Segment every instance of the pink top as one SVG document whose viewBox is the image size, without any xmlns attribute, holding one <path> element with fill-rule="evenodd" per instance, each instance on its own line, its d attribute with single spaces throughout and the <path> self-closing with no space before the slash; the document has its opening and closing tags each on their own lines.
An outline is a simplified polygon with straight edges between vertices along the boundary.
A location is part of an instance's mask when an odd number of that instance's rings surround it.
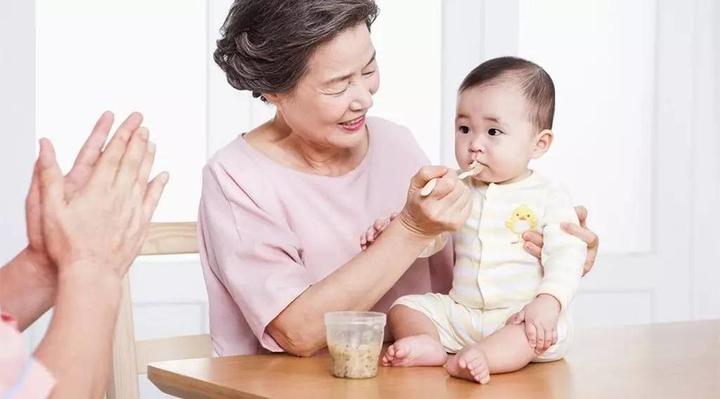
<svg viewBox="0 0 720 399">
<path fill-rule="evenodd" d="M 0 398 L 17 399 L 28 399 L 45 398 L 49 396 L 55 381 L 53 377 L 45 367 L 34 359 L 25 351 L 22 336 L 17 330 L 15 320 L 8 315 L 0 313 Z"/>
<path fill-rule="evenodd" d="M 299 172 L 275 162 L 254 148 L 241 136 L 216 153 L 204 169 L 202 195 L 199 212 L 200 255 L 209 297 L 211 333 L 216 353 L 221 356 L 283 350 L 266 331 L 267 325 L 308 287 L 326 277 L 360 252 L 360 236 L 378 218 L 387 216 L 403 207 L 411 177 L 423 166 L 429 163 L 408 129 L 382 119 L 368 117 L 369 145 L 367 155 L 357 168 L 342 176 L 330 177 Z M 385 312 L 398 296 L 414 293 L 448 292 L 452 276 L 452 253 L 449 249 L 427 259 L 418 259 L 373 309 Z"/>
</svg>

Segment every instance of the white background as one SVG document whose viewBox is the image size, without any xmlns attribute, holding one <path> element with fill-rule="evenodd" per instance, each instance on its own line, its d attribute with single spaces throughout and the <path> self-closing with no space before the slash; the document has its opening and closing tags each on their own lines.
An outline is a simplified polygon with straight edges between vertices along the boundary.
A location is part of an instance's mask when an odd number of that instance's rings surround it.
<svg viewBox="0 0 720 399">
<path fill-rule="evenodd" d="M 640 0 L 636 1 L 570 0 L 379 0 L 381 12 L 372 32 L 381 72 L 381 86 L 371 113 L 409 126 L 432 161 L 452 164 L 452 125 L 456 87 L 466 73 L 484 59 L 501 55 L 518 55 L 538 62 L 552 75 L 557 88 L 556 139 L 551 151 L 534 167 L 566 184 L 576 199 L 590 209 L 590 225 L 601 237 L 602 244 L 596 270 L 584 280 L 575 304 L 575 318 L 581 327 L 720 317 L 720 261 L 713 233 L 720 219 L 716 209 L 720 199 L 720 126 L 716 115 L 720 109 L 720 5 L 710 0 Z M 273 110 L 230 87 L 210 57 L 230 0 L 36 0 L 34 10 L 30 1 L 11 0 L 0 3 L 0 180 L 6 188 L 0 200 L 2 231 L 0 263 L 10 259 L 24 244 L 23 200 L 38 137 L 51 137 L 66 170 L 97 115 L 109 108 L 120 118 L 132 110 L 143 110 L 153 138 L 158 144 L 157 170 L 169 170 L 172 178 L 157 213 L 156 221 L 194 220 L 200 192 L 200 171 L 207 157 L 237 135 L 271 116 Z M 131 273 L 137 335 L 141 338 L 207 331 L 206 295 L 196 256 L 173 256 L 160 259 L 139 259 Z M 34 344 L 42 334 L 43 321 L 27 334 Z M 145 381 L 143 397 L 160 395 Z"/>
</svg>

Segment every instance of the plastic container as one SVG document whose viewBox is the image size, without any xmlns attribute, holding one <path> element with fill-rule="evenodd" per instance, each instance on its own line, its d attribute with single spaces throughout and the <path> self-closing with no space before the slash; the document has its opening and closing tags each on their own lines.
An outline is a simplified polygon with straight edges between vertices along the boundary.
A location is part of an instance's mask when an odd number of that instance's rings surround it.
<svg viewBox="0 0 720 399">
<path fill-rule="evenodd" d="M 382 349 L 386 319 L 386 314 L 377 312 L 365 312 L 346 311 L 342 312 L 327 312 L 324 317 L 326 326 L 327 344 L 332 360 L 332 374 L 337 377 L 354 379 L 375 377 L 377 373 L 380 353 Z"/>
</svg>

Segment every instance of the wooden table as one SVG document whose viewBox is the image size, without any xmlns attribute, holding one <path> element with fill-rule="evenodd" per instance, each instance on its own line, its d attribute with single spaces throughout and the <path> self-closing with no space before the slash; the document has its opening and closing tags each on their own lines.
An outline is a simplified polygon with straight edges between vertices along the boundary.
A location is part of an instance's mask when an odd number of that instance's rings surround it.
<svg viewBox="0 0 720 399">
<path fill-rule="evenodd" d="M 153 363 L 148 368 L 149 379 L 164 392 L 185 398 L 469 398 L 720 398 L 720 320 L 585 330 L 579 330 L 570 353 L 565 360 L 544 364 L 532 364 L 519 372 L 493 376 L 489 385 L 484 386 L 449 377 L 441 367 L 381 368 L 376 378 L 364 380 L 334 379 L 329 372 L 329 358 L 327 354 L 309 358 L 299 358 L 283 355 L 243 356 L 173 361 Z"/>
</svg>

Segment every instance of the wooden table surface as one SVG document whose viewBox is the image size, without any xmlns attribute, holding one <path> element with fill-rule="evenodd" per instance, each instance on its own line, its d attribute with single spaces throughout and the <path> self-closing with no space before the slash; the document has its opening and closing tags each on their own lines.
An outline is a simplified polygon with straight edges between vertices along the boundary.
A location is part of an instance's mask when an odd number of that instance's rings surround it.
<svg viewBox="0 0 720 399">
<path fill-rule="evenodd" d="M 442 367 L 390 368 L 381 367 L 376 378 L 361 380 L 346 380 L 332 377 L 329 371 L 330 357 L 326 354 L 308 358 L 297 358 L 283 354 L 183 360 L 153 363 L 148 368 L 149 379 L 164 392 L 184 398 L 492 398 L 720 398 L 720 320 L 578 330 L 571 351 L 565 360 L 543 364 L 532 364 L 519 372 L 492 376 L 490 384 L 485 386 L 449 377 Z"/>
</svg>

